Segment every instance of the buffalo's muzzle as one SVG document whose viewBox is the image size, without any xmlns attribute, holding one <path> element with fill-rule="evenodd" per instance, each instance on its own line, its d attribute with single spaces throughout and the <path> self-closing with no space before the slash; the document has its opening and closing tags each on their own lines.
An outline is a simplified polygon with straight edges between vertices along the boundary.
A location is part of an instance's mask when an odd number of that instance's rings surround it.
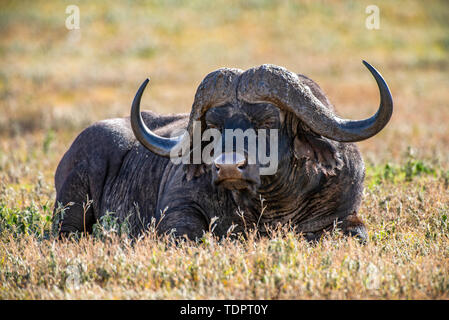
<svg viewBox="0 0 449 320">
<path fill-rule="evenodd" d="M 221 154 L 213 160 L 213 180 L 216 185 L 220 185 L 231 190 L 236 190 L 248 188 L 251 185 L 258 184 L 260 180 L 258 173 L 258 169 L 253 165 L 248 165 L 246 157 L 240 153 L 232 152 L 227 152 Z"/>
</svg>

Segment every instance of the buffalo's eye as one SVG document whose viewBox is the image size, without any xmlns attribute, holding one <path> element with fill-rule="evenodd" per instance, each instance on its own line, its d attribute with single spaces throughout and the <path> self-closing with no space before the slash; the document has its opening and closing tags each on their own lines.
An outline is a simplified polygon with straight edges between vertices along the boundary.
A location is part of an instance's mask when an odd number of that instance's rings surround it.
<svg viewBox="0 0 449 320">
<path fill-rule="evenodd" d="M 206 122 L 207 128 L 208 129 L 215 129 L 219 130 L 221 129 L 220 126 L 214 123 L 208 122 Z"/>
</svg>

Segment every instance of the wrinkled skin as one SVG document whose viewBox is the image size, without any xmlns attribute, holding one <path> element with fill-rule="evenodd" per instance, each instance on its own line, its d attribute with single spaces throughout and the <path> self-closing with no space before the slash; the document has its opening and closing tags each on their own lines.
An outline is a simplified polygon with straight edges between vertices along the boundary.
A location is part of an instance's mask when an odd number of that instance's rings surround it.
<svg viewBox="0 0 449 320">
<path fill-rule="evenodd" d="M 55 177 L 57 196 L 56 201 L 64 205 L 70 202 L 76 203 L 66 210 L 62 219 L 55 219 L 54 225 L 62 235 L 74 232 L 92 232 L 92 226 L 107 211 L 113 212 L 122 220 L 128 218 L 133 236 L 146 230 L 152 218 L 156 218 L 159 233 L 171 232 L 177 236 L 186 236 L 192 239 L 202 236 L 204 231 L 208 229 L 212 218 L 218 217 L 214 233 L 222 237 L 234 223 L 234 233 L 255 225 L 263 233 L 266 226 L 290 223 L 309 240 L 318 239 L 325 230 L 331 230 L 336 224 L 346 234 L 365 240 L 367 235 L 364 225 L 357 215 L 363 193 L 364 164 L 356 144 L 336 142 L 315 134 L 292 113 L 281 109 L 271 103 L 249 103 L 237 98 L 207 110 L 203 118 L 207 127 L 241 129 L 266 127 L 279 129 L 279 168 L 275 175 L 259 177 L 259 181 L 244 187 L 233 188 L 232 182 L 227 185 L 217 184 L 217 176 L 212 165 L 202 165 L 200 169 L 191 165 L 175 165 L 171 161 L 148 150 L 136 140 L 128 118 L 101 121 L 84 130 L 76 139 L 59 164 Z M 177 130 L 185 128 L 189 121 L 189 114 L 160 116 L 150 112 L 143 112 L 142 116 L 146 125 L 158 135 L 167 137 Z M 315 97 L 331 110 L 332 106 L 318 85 L 300 74 L 301 79 L 308 84 Z M 85 214 L 83 207 L 87 197 L 94 201 Z M 261 217 L 261 198 L 264 198 L 264 213 Z"/>
</svg>

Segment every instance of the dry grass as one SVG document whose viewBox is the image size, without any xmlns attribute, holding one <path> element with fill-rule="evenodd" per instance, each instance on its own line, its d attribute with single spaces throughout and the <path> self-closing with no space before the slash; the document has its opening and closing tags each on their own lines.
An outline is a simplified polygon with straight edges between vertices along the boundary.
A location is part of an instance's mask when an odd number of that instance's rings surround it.
<svg viewBox="0 0 449 320">
<path fill-rule="evenodd" d="M 373 1 L 277 1 L 173 1 L 107 3 L 77 0 L 81 13 L 80 39 L 65 28 L 65 7 L 72 2 L 20 1 L 0 1 L 0 255 L 0 299 L 180 298 L 281 299 L 323 298 L 448 299 L 449 285 L 449 195 L 449 151 L 448 101 L 449 95 L 449 6 L 443 1 L 426 4 L 420 1 L 393 2 L 375 1 L 381 11 L 381 30 L 371 32 L 365 28 L 365 7 Z M 91 237 L 75 242 L 55 242 L 50 235 L 50 220 L 54 196 L 53 174 L 58 162 L 80 130 L 96 120 L 127 115 L 135 91 L 145 77 L 152 77 L 151 88 L 144 99 L 151 103 L 151 109 L 164 113 L 189 111 L 197 85 L 207 73 L 221 66 L 245 68 L 264 63 L 274 63 L 308 75 L 323 87 L 342 116 L 360 119 L 374 112 L 378 101 L 376 85 L 361 64 L 364 58 L 380 70 L 390 85 L 395 101 L 395 111 L 391 122 L 380 135 L 359 144 L 368 165 L 365 197 L 360 213 L 369 230 L 370 242 L 363 247 L 352 239 L 342 238 L 337 231 L 313 246 L 287 230 L 277 230 L 271 239 L 224 240 L 221 244 L 207 234 L 201 243 L 185 243 L 176 247 L 167 239 L 157 239 L 152 232 L 132 245 L 125 237 L 102 240 Z M 73 283 L 74 274 L 79 280 L 79 287 Z"/>
<path fill-rule="evenodd" d="M 31 235 L 13 236 L 11 232 L 5 234 L 0 249 L 1 283 L 0 298 L 41 299 L 132 299 L 136 298 L 163 299 L 289 299 L 320 298 L 342 299 L 399 298 L 416 299 L 428 298 L 447 299 L 449 287 L 449 268 L 447 204 L 447 190 L 439 179 L 427 178 L 401 184 L 383 183 L 368 191 L 362 213 L 369 227 L 370 240 L 367 245 L 361 245 L 356 240 L 343 237 L 337 232 L 330 234 L 317 244 L 310 244 L 286 229 L 274 231 L 270 238 L 256 239 L 250 231 L 247 239 L 218 241 L 207 233 L 199 243 L 187 242 L 175 245 L 167 238 L 158 239 L 152 231 L 132 244 L 125 236 L 117 237 L 114 232 L 103 232 L 103 240 L 87 237 L 75 242 L 42 241 Z"/>
</svg>

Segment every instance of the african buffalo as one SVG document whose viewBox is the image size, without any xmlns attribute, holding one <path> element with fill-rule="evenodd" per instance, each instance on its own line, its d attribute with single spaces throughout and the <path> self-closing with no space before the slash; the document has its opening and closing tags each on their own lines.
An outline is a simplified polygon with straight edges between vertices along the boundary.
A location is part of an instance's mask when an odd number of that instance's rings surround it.
<svg viewBox="0 0 449 320">
<path fill-rule="evenodd" d="M 61 214 L 55 214 L 54 225 L 62 235 L 74 232 L 91 232 L 95 222 L 108 211 L 112 212 L 122 221 L 127 219 L 133 235 L 138 235 L 147 229 L 152 218 L 156 219 L 159 233 L 170 232 L 176 236 L 186 236 L 191 239 L 201 237 L 212 221 L 216 221 L 213 233 L 219 236 L 226 235 L 231 226 L 238 232 L 249 226 L 256 227 L 263 233 L 267 226 L 289 223 L 309 239 L 316 239 L 337 225 L 345 234 L 356 236 L 363 240 L 367 237 L 365 226 L 357 215 L 363 193 L 364 163 L 355 142 L 370 138 L 383 129 L 392 116 L 393 102 L 388 86 L 376 69 L 364 61 L 365 65 L 376 80 L 380 94 L 380 106 L 375 115 L 367 119 L 356 121 L 339 118 L 321 88 L 309 78 L 274 65 L 263 65 L 246 70 L 222 68 L 208 74 L 198 87 L 190 114 L 158 115 L 152 112 L 140 112 L 140 100 L 148 81 L 143 82 L 134 99 L 130 117 L 100 121 L 85 129 L 76 139 L 61 160 L 55 175 L 56 201 L 61 204 L 74 203 Z M 245 142 L 243 151 L 239 152 L 234 148 L 213 158 L 211 163 L 187 163 L 173 161 L 174 150 L 184 142 L 193 140 L 195 123 L 200 133 L 212 128 L 223 134 L 222 143 L 226 140 L 224 133 L 227 129 L 239 130 L 277 129 L 277 170 L 272 174 L 259 174 L 262 167 L 258 160 L 249 163 L 248 153 L 249 143 Z M 188 144 L 188 158 L 195 152 L 194 145 Z M 89 209 L 83 210 L 87 197 L 93 201 Z M 195 149 L 200 151 L 205 145 L 200 143 Z M 185 128 L 183 136 L 174 134 Z"/>
</svg>

